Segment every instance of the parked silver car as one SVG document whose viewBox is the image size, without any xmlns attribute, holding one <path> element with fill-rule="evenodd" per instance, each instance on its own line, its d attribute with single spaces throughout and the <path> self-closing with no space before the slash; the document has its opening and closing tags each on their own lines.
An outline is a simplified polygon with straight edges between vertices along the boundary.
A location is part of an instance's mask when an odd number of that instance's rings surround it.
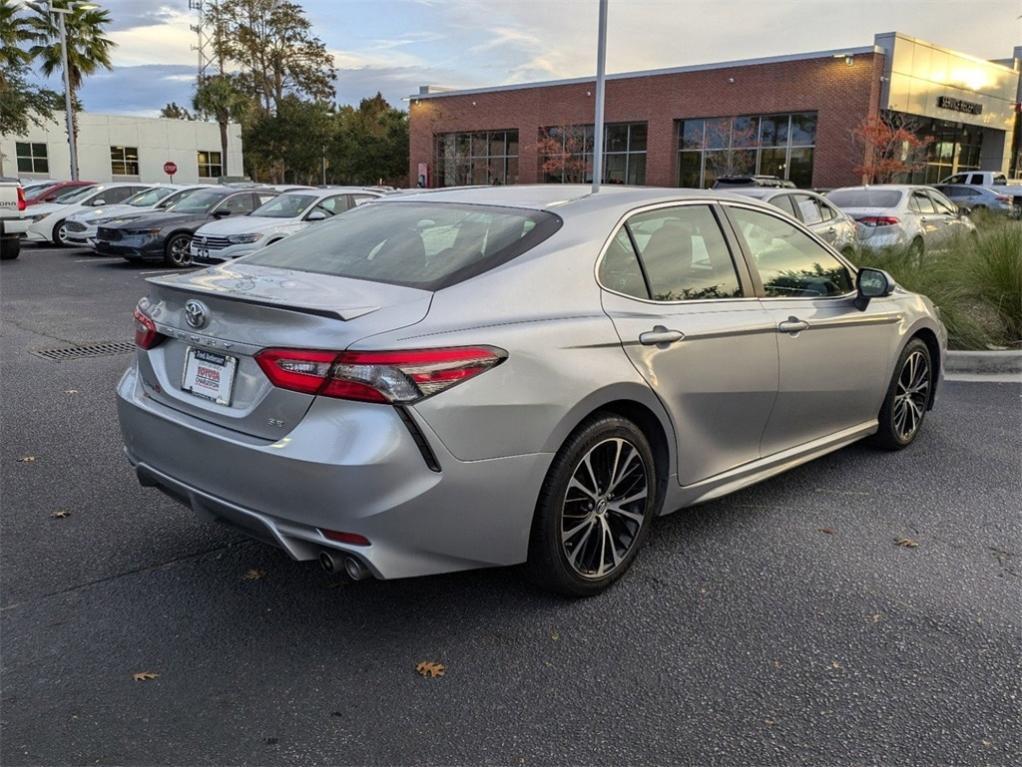
<svg viewBox="0 0 1022 767">
<path fill-rule="evenodd" d="M 976 232 L 975 225 L 958 210 L 957 206 L 932 187 L 908 185 L 877 185 L 873 186 L 847 187 L 832 190 L 826 196 L 829 201 L 857 221 L 859 245 L 872 248 L 907 247 L 914 255 L 919 256 L 928 251 L 945 249 L 956 237 Z"/>
<path fill-rule="evenodd" d="M 730 188 L 730 192 L 756 198 L 775 206 L 804 223 L 811 231 L 847 257 L 853 255 L 857 240 L 857 228 L 854 220 L 829 202 L 820 194 L 804 190 L 794 190 L 759 187 Z"/>
<path fill-rule="evenodd" d="M 443 191 L 390 197 L 345 213 L 239 260 L 186 274 L 156 277 L 135 311 L 137 356 L 118 385 L 118 411 L 128 456 L 142 484 L 159 487 L 203 516 L 222 520 L 303 560 L 318 559 L 330 570 L 392 578 L 526 562 L 534 578 L 551 589 L 575 595 L 595 594 L 619 577 L 634 559 L 656 516 L 735 491 L 870 435 L 891 450 L 912 444 L 933 401 L 943 365 L 946 333 L 927 298 L 902 290 L 882 271 L 855 268 L 809 230 L 771 205 L 725 193 L 682 189 L 608 188 L 593 196 L 586 187 L 547 185 Z"/>
<path fill-rule="evenodd" d="M 944 184 L 934 187 L 953 202 L 961 210 L 967 213 L 971 213 L 978 210 L 985 210 L 1006 215 L 1010 217 L 1022 217 L 1022 207 L 1016 206 L 1013 197 L 1002 190 L 995 188 L 962 184 Z"/>
</svg>

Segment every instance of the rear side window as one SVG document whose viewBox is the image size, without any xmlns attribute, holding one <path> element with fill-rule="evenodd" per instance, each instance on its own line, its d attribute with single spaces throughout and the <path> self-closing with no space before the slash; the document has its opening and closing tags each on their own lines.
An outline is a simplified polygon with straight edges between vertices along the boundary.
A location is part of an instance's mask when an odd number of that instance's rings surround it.
<svg viewBox="0 0 1022 767">
<path fill-rule="evenodd" d="M 910 209 L 915 212 L 920 213 L 936 213 L 932 200 L 926 194 L 920 191 L 912 192 L 910 203 Z"/>
<path fill-rule="evenodd" d="M 807 195 L 796 195 L 795 200 L 799 210 L 802 221 L 808 225 L 821 223 L 823 219 L 818 203 L 815 199 Z"/>
<path fill-rule="evenodd" d="M 843 264 L 804 232 L 782 219 L 763 213 L 742 208 L 730 208 L 730 214 L 744 240 L 761 277 L 766 295 L 773 298 L 812 298 L 844 295 L 852 290 L 852 276 Z"/>
<path fill-rule="evenodd" d="M 952 202 L 938 192 L 932 191 L 928 194 L 934 205 L 937 212 L 946 215 L 957 215 Z"/>
<path fill-rule="evenodd" d="M 561 219 L 550 212 L 492 206 L 418 202 L 395 202 L 386 204 L 357 206 L 345 213 L 287 238 L 273 247 L 244 258 L 250 264 L 341 276 L 432 290 L 443 288 L 489 270 L 533 248 L 561 228 Z"/>
<path fill-rule="evenodd" d="M 730 252 L 715 216 L 708 206 L 699 205 L 660 209 L 635 215 L 626 223 L 635 243 L 654 301 L 675 301 L 742 297 L 742 293 Z"/>
<path fill-rule="evenodd" d="M 649 292 L 636 254 L 628 234 L 626 227 L 621 227 L 609 246 L 600 265 L 599 278 L 602 285 L 611 290 L 631 296 L 645 299 L 649 299 Z"/>
</svg>

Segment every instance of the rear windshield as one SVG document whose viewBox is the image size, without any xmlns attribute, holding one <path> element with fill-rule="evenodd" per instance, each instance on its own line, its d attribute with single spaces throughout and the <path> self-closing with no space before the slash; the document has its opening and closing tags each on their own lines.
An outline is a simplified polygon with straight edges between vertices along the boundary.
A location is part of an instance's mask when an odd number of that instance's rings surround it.
<svg viewBox="0 0 1022 767">
<path fill-rule="evenodd" d="M 841 208 L 896 208 L 902 197 L 902 191 L 886 189 L 845 189 L 843 190 L 834 190 L 826 195 L 827 200 Z"/>
<path fill-rule="evenodd" d="M 307 229 L 242 260 L 250 264 L 334 275 L 432 290 L 439 289 L 484 272 L 525 252 L 554 233 L 561 226 L 561 219 L 551 213 L 511 208 L 443 203 L 396 202 L 355 208 L 329 221 Z"/>
</svg>

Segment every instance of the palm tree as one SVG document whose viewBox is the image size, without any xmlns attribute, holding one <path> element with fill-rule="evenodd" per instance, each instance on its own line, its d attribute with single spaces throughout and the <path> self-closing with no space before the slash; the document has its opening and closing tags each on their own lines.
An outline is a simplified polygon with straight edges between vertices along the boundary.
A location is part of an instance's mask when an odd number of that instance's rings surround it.
<svg viewBox="0 0 1022 767">
<path fill-rule="evenodd" d="M 0 0 L 0 88 L 4 87 L 4 70 L 11 69 L 28 64 L 32 57 L 27 48 L 32 37 L 32 33 L 24 16 L 19 15 L 20 3 L 16 4 L 14 0 Z"/>
<path fill-rule="evenodd" d="M 218 75 L 200 80 L 193 101 L 193 107 L 197 112 L 213 117 L 220 126 L 222 175 L 229 175 L 227 157 L 229 123 L 233 120 L 239 120 L 250 107 L 250 99 L 236 87 L 229 75 Z"/>
<path fill-rule="evenodd" d="M 110 53 L 116 43 L 104 36 L 105 29 L 111 20 L 108 11 L 87 5 L 70 5 L 70 12 L 64 15 L 67 43 L 68 77 L 73 105 L 77 103 L 76 97 L 85 77 L 93 74 L 100 69 L 112 69 Z M 58 22 L 55 15 L 50 13 L 47 6 L 40 3 L 27 3 L 34 13 L 28 20 L 34 44 L 28 52 L 31 57 L 38 60 L 41 71 L 47 77 L 62 69 L 61 43 Z M 68 0 L 49 0 L 54 7 L 68 7 Z M 75 141 L 78 133 L 76 115 L 72 113 L 72 122 Z"/>
</svg>

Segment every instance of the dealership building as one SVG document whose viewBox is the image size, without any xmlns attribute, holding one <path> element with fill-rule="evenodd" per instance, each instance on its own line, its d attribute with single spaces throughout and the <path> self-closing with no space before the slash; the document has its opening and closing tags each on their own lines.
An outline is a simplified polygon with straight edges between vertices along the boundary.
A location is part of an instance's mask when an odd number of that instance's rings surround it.
<svg viewBox="0 0 1022 767">
<path fill-rule="evenodd" d="M 719 176 L 755 173 L 777 175 L 804 187 L 826 188 L 861 183 L 865 149 L 852 138 L 852 128 L 883 115 L 933 139 L 910 180 L 931 183 L 962 169 L 996 170 L 1022 179 L 1022 151 L 1020 147 L 1022 46 L 1005 60 L 989 61 L 897 33 L 885 33 L 863 47 L 609 75 L 606 83 L 605 182 L 645 185 L 707 187 Z M 410 178 L 426 186 L 589 181 L 593 147 L 594 79 L 580 78 L 467 90 L 445 90 L 426 85 L 410 101 Z"/>
<path fill-rule="evenodd" d="M 224 175 L 241 175 L 243 171 L 241 128 L 236 122 L 228 125 L 228 154 L 226 167 L 222 156 L 219 125 L 211 122 L 113 115 L 79 112 L 77 147 L 80 179 L 98 182 L 117 181 L 159 182 L 169 180 L 163 166 L 169 162 L 177 166 L 174 182 L 193 183 L 202 180 L 215 180 Z M 15 175 L 23 179 L 70 179 L 70 159 L 64 112 L 53 112 L 53 119 L 34 126 L 23 136 L 0 136 L 0 149 L 4 175 Z"/>
</svg>

